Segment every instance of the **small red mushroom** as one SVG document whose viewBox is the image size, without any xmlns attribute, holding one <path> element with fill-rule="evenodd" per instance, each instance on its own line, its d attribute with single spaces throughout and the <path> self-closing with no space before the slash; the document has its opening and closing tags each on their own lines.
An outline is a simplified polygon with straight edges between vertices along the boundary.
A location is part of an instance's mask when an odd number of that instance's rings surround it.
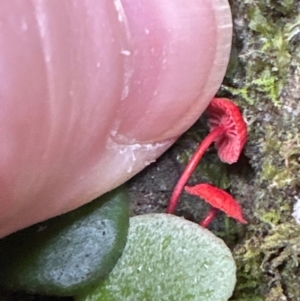
<svg viewBox="0 0 300 301">
<path fill-rule="evenodd" d="M 209 116 L 208 122 L 210 127 L 210 132 L 198 147 L 196 151 L 182 174 L 173 191 L 167 210 L 168 213 L 173 213 L 178 202 L 179 197 L 184 187 L 203 155 L 211 144 L 213 141 L 218 151 L 218 155 L 223 162 L 231 164 L 237 161 L 247 138 L 247 127 L 238 107 L 228 99 L 222 98 L 214 98 L 211 102 L 207 109 Z"/>
<path fill-rule="evenodd" d="M 200 223 L 201 226 L 206 228 L 210 223 L 213 219 L 217 211 L 216 209 L 219 209 L 226 213 L 226 215 L 235 219 L 241 223 L 245 224 L 248 222 L 243 218 L 241 206 L 237 202 L 231 195 L 224 191 L 216 187 L 206 183 L 202 183 L 192 187 L 185 187 L 186 192 L 190 194 L 195 195 L 203 199 L 213 207 L 208 214 Z"/>
</svg>

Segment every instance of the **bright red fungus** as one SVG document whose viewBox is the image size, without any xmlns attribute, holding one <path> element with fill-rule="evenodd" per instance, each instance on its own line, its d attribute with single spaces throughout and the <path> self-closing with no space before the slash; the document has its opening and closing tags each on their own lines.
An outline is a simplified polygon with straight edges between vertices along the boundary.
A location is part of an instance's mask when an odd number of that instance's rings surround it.
<svg viewBox="0 0 300 301">
<path fill-rule="evenodd" d="M 202 183 L 192 187 L 185 187 L 185 190 L 190 194 L 195 195 L 203 199 L 210 204 L 213 208 L 200 224 L 202 227 L 207 227 L 213 218 L 216 212 L 215 208 L 219 209 L 226 213 L 226 215 L 235 219 L 241 223 L 245 224 L 248 222 L 243 218 L 241 206 L 237 202 L 231 195 L 224 191 L 218 188 L 206 183 Z"/>
<path fill-rule="evenodd" d="M 218 150 L 218 154 L 221 160 L 226 163 L 231 164 L 237 162 L 238 159 L 247 139 L 247 127 L 245 122 L 238 108 L 234 103 L 227 99 L 223 98 L 214 98 L 210 104 L 207 110 L 209 115 L 209 125 L 212 133 L 219 128 L 224 128 L 224 133 L 219 135 L 214 139 L 215 143 L 215 146 Z"/>
<path fill-rule="evenodd" d="M 198 147 L 185 169 L 175 187 L 172 194 L 167 210 L 168 213 L 173 213 L 178 202 L 179 197 L 185 185 L 205 152 L 213 141 L 218 151 L 218 155 L 223 162 L 231 164 L 237 161 L 247 138 L 247 126 L 237 106 L 228 99 L 222 98 L 214 98 L 211 102 L 207 109 L 209 116 L 208 122 L 210 127 L 210 132 Z"/>
</svg>

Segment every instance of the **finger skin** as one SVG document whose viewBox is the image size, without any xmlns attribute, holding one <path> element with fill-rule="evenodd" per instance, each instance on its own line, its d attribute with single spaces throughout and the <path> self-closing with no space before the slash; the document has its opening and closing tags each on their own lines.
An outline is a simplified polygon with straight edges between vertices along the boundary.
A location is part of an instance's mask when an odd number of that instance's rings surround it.
<svg viewBox="0 0 300 301">
<path fill-rule="evenodd" d="M 130 76 L 124 99 L 120 104 L 118 121 L 115 126 L 115 130 L 120 134 L 120 139 L 124 138 L 146 142 L 157 141 L 180 135 L 190 127 L 199 117 L 213 97 L 223 78 L 230 50 L 231 36 L 231 22 L 230 13 L 227 1 L 191 0 L 187 6 L 185 0 L 177 0 L 171 4 L 169 0 L 140 0 L 138 5 L 133 0 L 122 0 L 125 12 L 128 16 L 128 26 L 131 36 L 130 60 L 131 60 Z M 131 111 L 127 108 L 136 108 Z M 220 24 L 216 27 L 216 21 Z"/>
<path fill-rule="evenodd" d="M 137 4 L 132 0 L 52 0 L 0 1 L 0 90 L 1 94 L 0 129 L 0 237 L 32 224 L 71 210 L 120 185 L 157 158 L 162 153 L 200 116 L 217 90 L 224 75 L 229 55 L 231 38 L 231 23 L 229 7 L 226 0 L 192 0 L 189 6 L 182 0 L 171 1 L 161 0 L 150 1 L 142 0 Z"/>
</svg>

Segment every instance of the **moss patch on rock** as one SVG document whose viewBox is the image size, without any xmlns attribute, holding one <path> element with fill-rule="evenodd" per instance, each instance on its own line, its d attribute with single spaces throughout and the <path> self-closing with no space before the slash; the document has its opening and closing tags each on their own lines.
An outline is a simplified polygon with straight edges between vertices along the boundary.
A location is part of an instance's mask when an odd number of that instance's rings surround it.
<svg viewBox="0 0 300 301">
<path fill-rule="evenodd" d="M 292 214 L 292 208 L 299 194 L 300 180 L 300 61 L 300 2 L 291 0 L 276 1 L 272 0 L 247 0 L 245 1 L 231 1 L 234 21 L 235 33 L 234 45 L 235 49 L 235 73 L 231 69 L 222 88 L 222 93 L 228 93 L 240 106 L 248 123 L 249 137 L 245 152 L 252 170 L 252 176 L 247 178 L 235 174 L 231 175 L 231 191 L 241 203 L 251 224 L 247 229 L 244 237 L 234 249 L 234 254 L 238 268 L 238 281 L 233 301 L 262 300 L 272 301 L 279 300 L 300 300 L 299 281 L 299 261 L 300 226 L 296 224 Z"/>
</svg>

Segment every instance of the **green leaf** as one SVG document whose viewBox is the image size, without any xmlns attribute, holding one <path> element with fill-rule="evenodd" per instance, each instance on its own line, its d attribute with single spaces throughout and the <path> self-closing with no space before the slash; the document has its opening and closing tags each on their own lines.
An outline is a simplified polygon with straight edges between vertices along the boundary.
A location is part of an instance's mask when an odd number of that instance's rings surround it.
<svg viewBox="0 0 300 301">
<path fill-rule="evenodd" d="M 77 294 L 86 290 L 92 289 L 93 285 L 104 279 L 112 269 L 122 252 L 126 242 L 129 221 L 128 208 L 128 197 L 123 188 L 119 188 L 76 210 L 31 227 L 0 240 L 0 286 L 5 289 L 22 290 L 32 293 L 64 296 Z"/>
<path fill-rule="evenodd" d="M 75 301 L 150 301 L 154 300 L 167 301 L 226 301 L 232 294 L 236 280 L 236 267 L 230 251 L 223 241 L 207 230 L 194 223 L 172 215 L 164 214 L 150 214 L 131 218 L 127 243 L 122 255 L 109 276 L 96 290 L 87 295 L 82 295 L 75 297 Z"/>
</svg>

